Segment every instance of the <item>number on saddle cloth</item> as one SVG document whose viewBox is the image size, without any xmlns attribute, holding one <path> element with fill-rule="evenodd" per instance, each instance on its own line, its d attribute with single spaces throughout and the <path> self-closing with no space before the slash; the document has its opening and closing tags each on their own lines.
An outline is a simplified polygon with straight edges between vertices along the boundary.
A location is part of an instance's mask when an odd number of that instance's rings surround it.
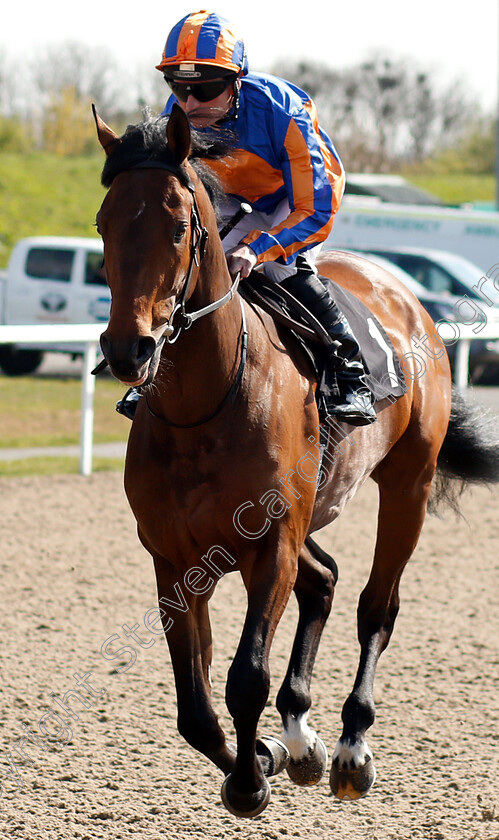
<svg viewBox="0 0 499 840">
<path fill-rule="evenodd" d="M 364 303 L 350 292 L 327 278 L 321 277 L 322 281 L 327 285 L 332 297 L 345 316 L 359 344 L 368 374 L 366 380 L 373 393 L 376 402 L 390 397 L 394 401 L 406 393 L 407 387 L 400 362 L 390 339 L 380 322 Z"/>
</svg>

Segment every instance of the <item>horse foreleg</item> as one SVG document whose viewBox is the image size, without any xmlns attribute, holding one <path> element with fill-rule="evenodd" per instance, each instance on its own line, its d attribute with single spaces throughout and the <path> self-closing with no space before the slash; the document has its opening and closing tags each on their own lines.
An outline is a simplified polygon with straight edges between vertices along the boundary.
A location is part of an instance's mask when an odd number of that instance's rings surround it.
<svg viewBox="0 0 499 840">
<path fill-rule="evenodd" d="M 375 781 L 373 757 L 365 739 L 365 732 L 374 723 L 375 707 L 373 696 L 375 673 L 379 657 L 388 644 L 399 608 L 399 583 L 404 567 L 414 551 L 423 525 L 433 469 L 426 457 L 418 462 L 427 464 L 415 479 L 396 482 L 393 475 L 383 478 L 384 470 L 380 469 L 377 478 L 380 488 L 380 502 L 377 540 L 373 565 L 368 582 L 360 597 L 358 609 L 358 636 L 361 650 L 359 666 L 353 688 L 342 709 L 343 732 L 334 752 L 330 776 L 331 790 L 339 799 L 352 800 L 365 795 Z"/>
<path fill-rule="evenodd" d="M 211 702 L 211 688 L 209 674 L 211 661 L 212 647 L 207 595 L 195 595 L 185 592 L 179 609 L 168 609 L 164 604 L 173 599 L 178 573 L 165 560 L 155 558 L 159 602 L 167 641 L 169 647 L 176 685 L 178 713 L 178 731 L 193 748 L 207 756 L 225 774 L 230 773 L 234 766 L 235 748 L 228 745 Z"/>
<path fill-rule="evenodd" d="M 338 576 L 336 562 L 309 537 L 300 554 L 298 565 L 298 574 L 294 589 L 299 607 L 299 619 L 287 673 L 277 697 L 277 707 L 283 720 L 283 730 L 281 738 L 290 752 L 290 761 L 287 771 L 291 779 L 298 785 L 312 785 L 318 783 L 324 774 L 327 763 L 327 751 L 325 745 L 308 723 L 308 715 L 311 705 L 310 686 L 314 664 L 321 636 L 332 606 L 334 589 Z"/>
<path fill-rule="evenodd" d="M 245 565 L 242 574 L 247 592 L 248 603 L 245 621 L 237 651 L 228 673 L 226 692 L 227 707 L 233 719 L 237 737 L 237 756 L 233 772 L 226 779 L 222 788 L 222 799 L 228 810 L 239 817 L 252 817 L 262 812 L 267 805 L 270 797 L 270 787 L 266 777 L 280 771 L 289 758 L 286 747 L 275 739 L 274 744 L 281 749 L 281 766 L 275 766 L 277 757 L 270 761 L 268 756 L 258 757 L 257 726 L 269 694 L 270 678 L 268 658 L 272 640 L 294 584 L 297 571 L 296 555 L 282 547 L 265 551 L 265 557 L 255 554 L 254 562 Z"/>
</svg>

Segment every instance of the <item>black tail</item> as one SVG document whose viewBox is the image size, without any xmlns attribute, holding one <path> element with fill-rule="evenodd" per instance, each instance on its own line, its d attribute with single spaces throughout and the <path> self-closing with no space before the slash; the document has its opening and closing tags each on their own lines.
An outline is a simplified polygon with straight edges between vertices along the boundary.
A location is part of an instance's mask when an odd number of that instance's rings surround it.
<svg viewBox="0 0 499 840">
<path fill-rule="evenodd" d="M 458 499 L 469 484 L 482 484 L 487 485 L 499 483 L 499 423 L 496 417 L 488 415 L 481 406 L 467 403 L 457 389 L 453 389 L 451 414 L 447 433 L 438 457 L 437 468 L 429 504 L 429 510 L 434 513 L 443 504 L 449 505 L 458 513 Z"/>
</svg>

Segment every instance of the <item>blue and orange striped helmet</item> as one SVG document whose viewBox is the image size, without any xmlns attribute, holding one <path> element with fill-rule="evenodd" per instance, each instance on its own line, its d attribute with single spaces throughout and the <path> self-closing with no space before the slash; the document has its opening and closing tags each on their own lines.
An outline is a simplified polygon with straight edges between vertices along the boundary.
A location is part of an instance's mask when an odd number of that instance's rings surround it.
<svg viewBox="0 0 499 840">
<path fill-rule="evenodd" d="M 194 81 L 203 77 L 212 77 L 221 71 L 223 75 L 233 74 L 244 75 L 248 72 L 248 63 L 244 43 L 229 21 L 217 14 L 203 10 L 198 12 L 188 14 L 173 27 L 167 39 L 160 64 L 155 68 L 179 80 Z"/>
</svg>

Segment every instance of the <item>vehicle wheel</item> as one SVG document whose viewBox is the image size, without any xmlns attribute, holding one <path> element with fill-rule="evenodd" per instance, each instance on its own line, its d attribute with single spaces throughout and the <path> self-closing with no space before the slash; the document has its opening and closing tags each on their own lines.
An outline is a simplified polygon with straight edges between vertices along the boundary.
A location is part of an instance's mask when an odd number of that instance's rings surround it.
<svg viewBox="0 0 499 840">
<path fill-rule="evenodd" d="M 10 376 L 25 375 L 32 373 L 39 367 L 43 359 L 43 352 L 38 350 L 26 349 L 27 350 L 19 349 L 11 345 L 0 345 L 0 367 L 4 373 Z"/>
</svg>

